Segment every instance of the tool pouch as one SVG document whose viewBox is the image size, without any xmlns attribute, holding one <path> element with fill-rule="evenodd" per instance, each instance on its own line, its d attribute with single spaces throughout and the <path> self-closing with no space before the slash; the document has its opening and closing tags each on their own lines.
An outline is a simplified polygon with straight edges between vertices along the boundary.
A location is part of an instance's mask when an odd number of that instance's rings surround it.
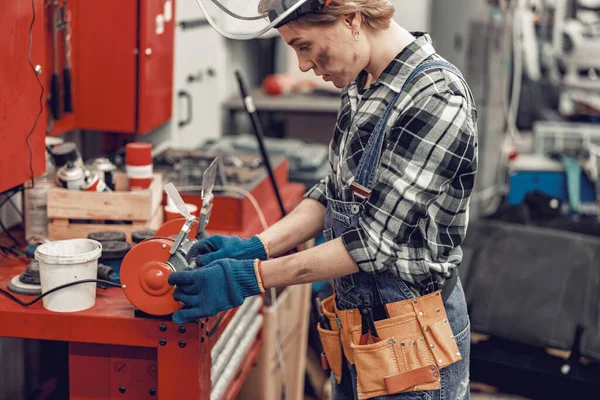
<svg viewBox="0 0 600 400">
<path fill-rule="evenodd" d="M 341 382 L 342 374 L 342 364 L 343 356 L 340 336 L 341 332 L 339 328 L 338 320 L 334 311 L 334 297 L 332 296 L 322 301 L 322 311 L 329 321 L 332 330 L 323 329 L 320 323 L 317 326 L 319 336 L 323 349 L 323 354 L 321 355 L 323 368 L 327 370 L 327 366 L 332 370 L 337 381 L 339 384 Z"/>
<path fill-rule="evenodd" d="M 363 399 L 405 392 L 440 389 L 440 369 L 456 362 L 462 359 L 445 312 L 441 296 L 437 292 L 432 294 L 414 299 L 403 301 L 401 306 L 396 305 L 397 310 L 409 311 L 400 316 L 390 312 L 391 318 L 374 322 L 381 342 L 360 345 L 361 327 L 356 325 L 351 328 L 352 342 L 351 346 L 357 373 L 357 389 L 359 397 Z M 388 307 L 388 310 L 393 312 L 394 307 Z"/>
</svg>

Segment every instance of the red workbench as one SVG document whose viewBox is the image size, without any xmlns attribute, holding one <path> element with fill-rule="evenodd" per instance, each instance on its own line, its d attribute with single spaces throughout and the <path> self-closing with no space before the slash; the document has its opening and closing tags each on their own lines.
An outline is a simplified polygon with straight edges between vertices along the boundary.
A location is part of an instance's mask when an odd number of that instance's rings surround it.
<svg viewBox="0 0 600 400">
<path fill-rule="evenodd" d="M 138 318 L 134 316 L 135 309 L 127 299 L 120 288 L 97 289 L 96 305 L 89 310 L 73 313 L 58 313 L 45 310 L 41 300 L 27 309 L 0 294 L 0 336 L 69 342 L 69 364 L 70 400 L 124 399 L 209 399 L 211 388 L 211 350 L 233 316 L 236 310 L 227 311 L 194 324 L 177 325 L 169 320 Z M 262 346 L 262 329 L 252 344 L 222 398 L 227 399 L 235 398 Z M 9 280 L 24 269 L 25 265 L 15 261 L 0 263 L 0 287 L 6 290 Z M 293 208 L 301 199 L 305 189 L 303 185 L 289 184 L 282 188 L 282 196 L 287 209 Z M 228 233 L 248 237 L 259 232 L 253 223 L 252 231 Z M 266 213 L 267 222 L 271 224 L 280 217 L 276 214 Z M 15 295 L 24 301 L 29 301 L 34 297 Z M 213 234 L 222 232 L 208 231 Z"/>
</svg>

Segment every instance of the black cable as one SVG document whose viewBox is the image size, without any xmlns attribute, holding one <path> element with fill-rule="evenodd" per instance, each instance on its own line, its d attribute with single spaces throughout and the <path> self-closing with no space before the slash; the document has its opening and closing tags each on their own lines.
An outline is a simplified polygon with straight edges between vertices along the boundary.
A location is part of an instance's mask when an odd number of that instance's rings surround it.
<svg viewBox="0 0 600 400">
<path fill-rule="evenodd" d="M 240 92 L 245 109 L 251 120 L 262 157 L 264 162 L 276 196 L 278 201 L 282 217 L 286 216 L 286 212 L 277 183 L 276 182 L 268 154 L 264 144 L 264 131 L 252 98 L 247 91 L 246 86 L 240 72 L 236 70 L 235 74 L 238 82 Z"/>
<path fill-rule="evenodd" d="M 121 288 L 121 285 L 113 282 L 104 280 L 96 279 L 85 279 L 61 285 L 49 290 L 33 299 L 32 301 L 28 302 L 24 302 L 19 299 L 4 289 L 0 288 L 0 292 L 6 296 L 10 299 L 22 306 L 28 307 L 34 304 L 40 300 L 44 297 L 56 291 L 72 286 L 85 283 L 101 283 L 105 285 L 117 287 Z"/>
<path fill-rule="evenodd" d="M 0 219 L 0 227 L 7 235 L 15 245 L 15 246 L 20 247 L 21 245 L 21 243 L 13 236 Z"/>
<path fill-rule="evenodd" d="M 22 221 L 24 219 L 22 211 L 20 210 L 19 209 L 13 201 L 12 198 L 17 192 L 21 191 L 22 195 L 24 195 L 24 191 L 22 190 L 17 190 L 13 195 L 9 196 L 8 200 L 9 202 L 15 210 L 20 216 Z"/>
<path fill-rule="evenodd" d="M 21 244 L 10 232 L 6 227 L 0 218 L 0 228 L 5 231 L 7 235 L 11 240 L 17 247 L 21 246 Z M 12 193 L 7 194 L 7 197 L 0 204 L 0 210 L 7 202 L 11 201 L 12 197 L 21 190 L 19 189 L 21 188 L 15 188 Z M 16 209 L 16 204 L 15 206 L 13 202 L 13 204 Z M 21 216 L 22 218 L 22 213 Z"/>
<path fill-rule="evenodd" d="M 12 247 L 4 245 L 5 244 L 0 243 L 0 250 L 1 250 L 6 254 L 11 253 L 20 258 L 29 261 L 29 258 L 26 253 L 23 252 L 16 247 Z"/>
<path fill-rule="evenodd" d="M 31 57 L 31 51 L 33 39 L 33 26 L 35 22 L 36 18 L 35 4 L 35 0 L 32 0 L 32 8 L 33 14 L 31 24 L 30 24 L 28 57 L 29 63 L 41 89 L 40 97 L 39 99 L 40 105 L 40 109 L 36 117 L 33 125 L 26 139 L 27 144 L 29 148 L 30 156 L 30 160 L 29 164 L 31 175 L 31 183 L 33 188 L 35 185 L 34 179 L 33 160 L 33 150 L 32 146 L 30 142 L 30 138 L 34 131 L 37 125 L 39 119 L 43 111 L 44 104 L 43 101 L 44 91 L 44 87 L 34 66 Z"/>
<path fill-rule="evenodd" d="M 18 186 L 17 188 L 11 189 L 4 192 L 8 196 L 1 202 L 0 203 L 0 209 L 8 202 L 10 198 L 16 194 L 19 190 L 21 190 Z M 23 191 L 27 189 L 28 188 L 23 187 L 22 189 Z M 9 194 L 7 193 L 11 191 L 12 190 L 12 193 Z"/>
<path fill-rule="evenodd" d="M 1 244 L 0 245 L 0 252 L 4 257 L 8 259 L 10 255 L 4 248 L 5 247 L 9 247 Z"/>
</svg>

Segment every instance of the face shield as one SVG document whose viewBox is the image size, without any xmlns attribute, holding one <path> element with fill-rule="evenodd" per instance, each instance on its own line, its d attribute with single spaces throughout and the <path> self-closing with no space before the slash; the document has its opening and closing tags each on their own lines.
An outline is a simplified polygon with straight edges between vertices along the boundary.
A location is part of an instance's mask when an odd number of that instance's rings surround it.
<svg viewBox="0 0 600 400">
<path fill-rule="evenodd" d="M 226 38 L 240 40 L 248 40 L 258 38 L 272 29 L 277 28 L 307 13 L 319 11 L 333 0 L 195 0 L 198 4 L 211 26 L 220 34 Z"/>
</svg>

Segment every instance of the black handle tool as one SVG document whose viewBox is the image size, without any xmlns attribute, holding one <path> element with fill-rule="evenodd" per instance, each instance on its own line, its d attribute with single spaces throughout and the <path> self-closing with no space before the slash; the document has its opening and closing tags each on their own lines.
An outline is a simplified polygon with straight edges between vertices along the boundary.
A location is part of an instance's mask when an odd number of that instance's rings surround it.
<svg viewBox="0 0 600 400">
<path fill-rule="evenodd" d="M 50 103 L 52 115 L 55 120 L 59 120 L 61 117 L 60 90 L 59 63 L 58 65 L 58 32 L 60 29 L 60 12 L 58 4 L 55 4 L 53 12 L 53 61 L 54 67 L 51 79 L 51 96 Z"/>
<path fill-rule="evenodd" d="M 65 64 L 63 71 L 64 97 L 64 111 L 69 113 L 73 111 L 72 100 L 72 87 L 70 53 L 70 35 L 69 22 L 66 17 L 67 11 L 66 12 L 67 0 L 63 0 L 63 5 L 61 9 L 61 25 L 63 32 Z"/>
</svg>

